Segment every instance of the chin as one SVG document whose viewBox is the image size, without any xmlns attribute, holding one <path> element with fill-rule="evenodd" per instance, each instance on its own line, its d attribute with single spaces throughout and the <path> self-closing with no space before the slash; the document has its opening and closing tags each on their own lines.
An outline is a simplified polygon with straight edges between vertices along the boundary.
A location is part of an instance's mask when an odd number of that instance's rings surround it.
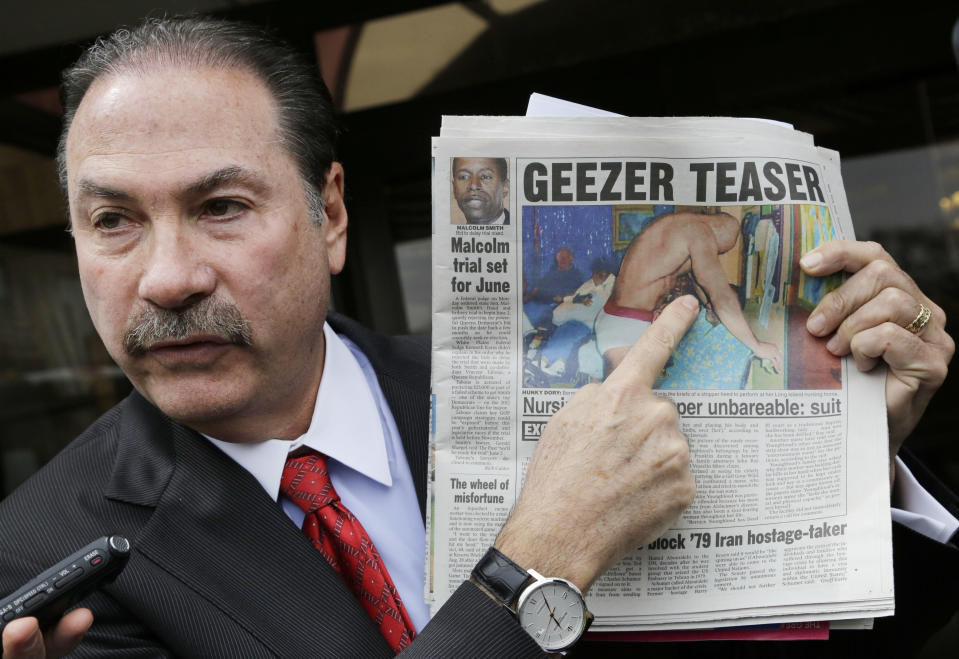
<svg viewBox="0 0 959 659">
<path fill-rule="evenodd" d="M 222 384 L 216 385 L 209 383 L 204 386 L 190 386 L 190 383 L 180 383 L 174 386 L 153 387 L 137 387 L 138 391 L 165 414 L 175 421 L 199 431 L 212 434 L 203 429 L 217 426 L 224 420 L 237 415 L 249 404 L 248 397 L 235 390 L 227 390 Z"/>
</svg>

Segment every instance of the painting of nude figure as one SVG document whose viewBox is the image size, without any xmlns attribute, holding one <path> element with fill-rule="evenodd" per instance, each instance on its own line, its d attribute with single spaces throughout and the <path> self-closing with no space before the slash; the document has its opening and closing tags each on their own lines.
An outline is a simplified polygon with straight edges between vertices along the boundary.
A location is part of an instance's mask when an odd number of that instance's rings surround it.
<svg viewBox="0 0 959 659">
<path fill-rule="evenodd" d="M 673 355 L 656 384 L 659 389 L 838 389 L 841 385 L 841 362 L 805 330 L 805 319 L 825 293 L 839 284 L 838 278 L 809 278 L 797 267 L 800 256 L 822 242 L 837 237 L 826 206 L 799 204 L 708 207 L 669 205 L 594 206 L 528 206 L 523 208 L 523 267 L 524 387 L 576 387 L 601 380 L 620 363 L 627 351 L 670 301 L 687 293 L 700 299 L 700 315 Z"/>
</svg>

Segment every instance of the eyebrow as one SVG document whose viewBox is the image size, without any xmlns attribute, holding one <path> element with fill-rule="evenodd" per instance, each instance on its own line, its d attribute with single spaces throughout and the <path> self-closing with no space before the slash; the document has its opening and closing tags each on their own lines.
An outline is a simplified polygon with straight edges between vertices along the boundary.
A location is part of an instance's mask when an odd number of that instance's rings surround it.
<svg viewBox="0 0 959 659">
<path fill-rule="evenodd" d="M 119 200 L 130 200 L 132 197 L 128 194 L 119 190 L 103 186 L 86 179 L 81 179 L 78 183 L 78 188 L 82 196 L 91 196 L 95 197 Z"/>
<path fill-rule="evenodd" d="M 175 194 L 180 198 L 194 198 L 208 194 L 219 188 L 231 185 L 243 185 L 257 192 L 262 192 L 268 187 L 265 181 L 257 174 L 240 166 L 227 166 L 212 172 L 189 184 Z M 81 179 L 77 184 L 81 196 L 88 196 L 121 201 L 129 201 L 134 199 L 133 195 L 124 191 L 99 184 L 89 179 Z"/>
<path fill-rule="evenodd" d="M 188 197 L 202 196 L 222 187 L 233 185 L 242 185 L 259 192 L 263 191 L 267 186 L 264 180 L 254 172 L 238 166 L 228 166 L 215 171 L 207 175 L 186 187 L 179 196 Z"/>
<path fill-rule="evenodd" d="M 482 167 L 479 169 L 474 171 L 474 170 L 464 167 L 460 167 L 455 170 L 455 174 L 458 174 L 462 172 L 472 173 L 470 174 L 477 173 L 475 174 L 486 172 L 495 172 L 494 168 L 490 167 Z"/>
</svg>

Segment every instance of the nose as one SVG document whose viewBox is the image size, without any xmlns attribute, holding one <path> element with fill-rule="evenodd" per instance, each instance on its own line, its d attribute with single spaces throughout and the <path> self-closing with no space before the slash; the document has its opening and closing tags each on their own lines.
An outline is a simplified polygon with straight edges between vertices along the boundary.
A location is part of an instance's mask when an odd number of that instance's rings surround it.
<svg viewBox="0 0 959 659">
<path fill-rule="evenodd" d="M 481 188 L 481 184 L 480 177 L 476 175 L 470 176 L 469 185 L 469 190 L 476 190 Z"/>
<path fill-rule="evenodd" d="M 149 238 L 148 253 L 144 255 L 145 260 L 137 292 L 140 298 L 158 307 L 170 309 L 176 309 L 192 305 L 213 293 L 216 285 L 216 277 L 213 268 L 204 261 L 197 239 L 191 239 L 189 232 L 178 223 L 171 227 L 156 222 Z"/>
</svg>

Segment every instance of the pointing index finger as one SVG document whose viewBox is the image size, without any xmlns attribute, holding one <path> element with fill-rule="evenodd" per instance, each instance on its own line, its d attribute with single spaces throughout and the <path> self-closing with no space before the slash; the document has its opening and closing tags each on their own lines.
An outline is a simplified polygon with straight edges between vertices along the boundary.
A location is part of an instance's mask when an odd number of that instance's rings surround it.
<svg viewBox="0 0 959 659">
<path fill-rule="evenodd" d="M 609 376 L 606 381 L 625 386 L 638 386 L 646 390 L 650 389 L 672 353 L 695 319 L 699 310 L 699 301 L 695 296 L 685 295 L 671 302 L 660 315 L 646 330 L 626 355 L 621 363 Z"/>
</svg>

